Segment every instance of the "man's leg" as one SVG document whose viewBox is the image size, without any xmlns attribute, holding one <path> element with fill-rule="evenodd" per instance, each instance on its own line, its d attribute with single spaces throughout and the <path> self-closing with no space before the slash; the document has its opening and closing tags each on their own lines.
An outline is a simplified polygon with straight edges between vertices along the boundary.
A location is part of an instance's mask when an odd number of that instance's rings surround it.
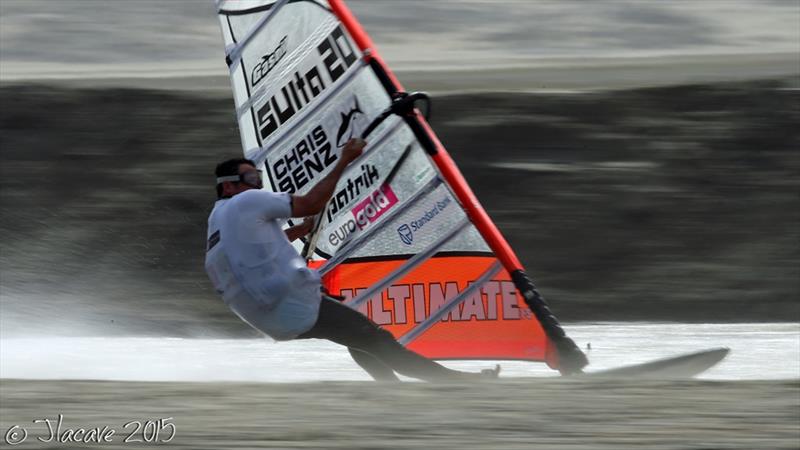
<svg viewBox="0 0 800 450">
<path fill-rule="evenodd" d="M 481 378 L 482 374 L 461 372 L 450 369 L 407 349 L 397 342 L 389 332 L 380 328 L 362 314 L 333 299 L 323 296 L 317 322 L 312 329 L 297 338 L 317 338 L 326 339 L 366 353 L 376 358 L 393 370 L 403 375 L 428 381 Z"/>
<path fill-rule="evenodd" d="M 366 352 L 350 347 L 347 349 L 354 361 L 363 369 L 372 376 L 375 381 L 399 381 L 399 379 L 391 368 L 377 358 Z"/>
<path fill-rule="evenodd" d="M 383 362 L 366 352 L 348 346 L 348 351 L 355 362 L 364 370 L 376 381 L 400 381 L 392 369 Z M 344 301 L 344 297 L 337 296 L 330 294 L 323 286 L 323 300 L 328 297 L 339 302 Z M 303 336 L 297 338 L 303 338 Z"/>
</svg>

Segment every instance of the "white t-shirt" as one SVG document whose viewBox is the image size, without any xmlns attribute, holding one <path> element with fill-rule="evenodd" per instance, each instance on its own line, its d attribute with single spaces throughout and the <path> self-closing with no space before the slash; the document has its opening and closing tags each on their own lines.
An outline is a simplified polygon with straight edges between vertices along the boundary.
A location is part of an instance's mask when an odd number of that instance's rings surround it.
<svg viewBox="0 0 800 450">
<path fill-rule="evenodd" d="M 282 228 L 285 219 L 291 217 L 291 199 L 290 194 L 251 189 L 227 199 L 218 200 L 208 219 L 208 242 L 205 266 L 207 274 L 227 305 L 243 320 L 255 328 L 277 340 L 289 340 L 310 329 L 316 322 L 321 299 L 320 278 L 317 272 L 307 267 L 304 261 L 292 246 Z"/>
</svg>

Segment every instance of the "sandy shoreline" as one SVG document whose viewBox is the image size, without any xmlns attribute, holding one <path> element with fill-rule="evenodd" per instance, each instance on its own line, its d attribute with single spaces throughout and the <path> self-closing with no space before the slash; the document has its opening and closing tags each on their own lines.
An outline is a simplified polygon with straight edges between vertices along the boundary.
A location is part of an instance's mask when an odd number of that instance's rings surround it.
<svg viewBox="0 0 800 450">
<path fill-rule="evenodd" d="M 36 438 L 49 436 L 44 425 L 30 423 L 35 419 L 64 417 L 62 430 L 105 426 L 118 430 L 112 445 L 90 444 L 87 448 L 116 448 L 135 426 L 123 427 L 126 422 L 166 419 L 175 425 L 175 436 L 168 445 L 174 449 L 266 448 L 355 449 L 440 448 L 477 449 L 702 449 L 795 449 L 800 442 L 800 385 L 798 381 L 744 382 L 576 380 L 510 380 L 473 385 L 409 383 L 390 385 L 367 382 L 328 382 L 297 385 L 240 383 L 152 383 L 77 381 L 29 381 L 4 379 L 0 385 L 0 428 L 4 433 L 15 425 L 29 429 L 28 441 L 16 448 L 43 448 Z M 75 444 L 50 444 L 49 448 L 74 448 Z M 145 448 L 145 443 L 132 443 L 123 448 Z M 170 430 L 162 431 L 161 438 L 166 439 Z"/>
</svg>

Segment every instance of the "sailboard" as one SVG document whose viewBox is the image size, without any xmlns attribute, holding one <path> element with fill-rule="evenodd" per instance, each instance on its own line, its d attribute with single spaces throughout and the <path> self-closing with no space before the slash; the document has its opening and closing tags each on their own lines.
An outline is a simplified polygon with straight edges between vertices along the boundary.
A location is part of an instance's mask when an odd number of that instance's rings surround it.
<svg viewBox="0 0 800 450">
<path fill-rule="evenodd" d="M 637 364 L 590 372 L 582 375 L 587 376 L 609 378 L 630 378 L 679 379 L 690 378 L 700 374 L 720 363 L 729 353 L 730 349 L 722 347 L 699 351 Z"/>
<path fill-rule="evenodd" d="M 390 109 L 409 98 L 360 24 L 342 0 L 218 0 L 217 9 L 221 25 L 244 155 L 267 173 L 265 189 L 303 195 L 334 166 L 346 141 L 369 131 L 368 144 L 362 156 L 348 167 L 320 219 L 312 240 L 296 244 L 298 251 L 307 250 L 311 265 L 323 275 L 323 283 L 329 292 L 343 297 L 346 304 L 364 313 L 411 349 L 433 359 L 462 359 L 521 360 L 542 362 L 564 374 L 580 372 L 588 360 L 567 335 L 532 282 L 515 253 L 476 198 L 441 142 L 413 102 L 406 102 L 406 108 Z"/>
</svg>

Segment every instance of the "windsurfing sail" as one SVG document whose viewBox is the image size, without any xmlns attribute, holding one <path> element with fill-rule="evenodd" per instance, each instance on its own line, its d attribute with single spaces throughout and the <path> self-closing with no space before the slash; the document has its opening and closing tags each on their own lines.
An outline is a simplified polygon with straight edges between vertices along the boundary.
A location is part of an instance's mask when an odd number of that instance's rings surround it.
<svg viewBox="0 0 800 450">
<path fill-rule="evenodd" d="M 519 260 L 478 201 L 440 141 L 420 113 L 415 108 L 377 123 L 372 121 L 402 96 L 403 88 L 382 59 L 368 36 L 342 0 L 221 0 L 217 2 L 244 154 L 266 172 L 269 190 L 303 195 L 332 169 L 348 139 L 360 136 L 373 123 L 365 153 L 348 167 L 320 220 L 310 264 L 318 269 L 329 292 L 343 296 L 346 303 L 364 313 L 411 349 L 434 359 L 508 359 L 542 361 L 566 374 L 578 371 L 587 364 L 585 356 L 566 335 L 525 272 Z"/>
</svg>

